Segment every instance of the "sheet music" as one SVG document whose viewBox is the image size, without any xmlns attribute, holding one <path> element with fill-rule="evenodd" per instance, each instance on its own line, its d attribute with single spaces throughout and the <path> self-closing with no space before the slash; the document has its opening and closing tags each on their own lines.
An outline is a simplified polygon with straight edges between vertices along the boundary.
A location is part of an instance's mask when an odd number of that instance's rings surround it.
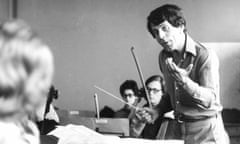
<svg viewBox="0 0 240 144">
<path fill-rule="evenodd" d="M 58 144 L 112 144 L 113 141 L 120 141 L 120 138 L 116 136 L 105 136 L 90 129 L 84 126 L 80 125 L 74 125 L 70 124 L 66 126 L 59 126 L 54 130 L 47 135 L 53 135 L 59 138 Z"/>
<path fill-rule="evenodd" d="M 54 130 L 47 135 L 53 135 L 59 138 L 58 144 L 113 144 L 111 143 L 118 144 L 184 144 L 184 142 L 180 140 L 151 140 L 135 138 L 119 138 L 118 136 L 108 135 L 104 135 L 96 132 L 86 127 L 81 125 L 76 125 L 70 124 L 66 126 L 59 126 Z"/>
</svg>

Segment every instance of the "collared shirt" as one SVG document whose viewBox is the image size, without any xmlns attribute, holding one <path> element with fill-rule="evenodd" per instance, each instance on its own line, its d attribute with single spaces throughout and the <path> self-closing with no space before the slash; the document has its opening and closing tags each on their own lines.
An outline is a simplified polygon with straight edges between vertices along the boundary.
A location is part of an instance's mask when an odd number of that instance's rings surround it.
<svg viewBox="0 0 240 144">
<path fill-rule="evenodd" d="M 204 116 L 211 116 L 217 113 L 223 109 L 220 103 L 219 92 L 219 61 L 216 54 L 213 50 L 206 48 L 200 44 L 194 41 L 190 36 L 186 35 L 186 41 L 184 50 L 183 57 L 178 60 L 173 58 L 173 61 L 181 68 L 185 69 L 191 64 L 193 64 L 193 67 L 187 79 L 183 86 L 177 84 L 174 80 L 170 75 L 165 62 L 168 57 L 173 56 L 168 52 L 164 51 L 164 50 L 160 52 L 159 58 L 159 62 L 160 68 L 164 76 L 166 83 L 166 90 L 170 97 L 171 106 L 177 114 L 178 113 L 191 117 Z"/>
</svg>

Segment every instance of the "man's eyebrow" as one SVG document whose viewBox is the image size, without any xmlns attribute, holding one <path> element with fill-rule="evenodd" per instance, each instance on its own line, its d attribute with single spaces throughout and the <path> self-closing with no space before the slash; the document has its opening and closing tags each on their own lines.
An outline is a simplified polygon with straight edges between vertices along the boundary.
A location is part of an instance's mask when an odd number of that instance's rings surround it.
<svg viewBox="0 0 240 144">
<path fill-rule="evenodd" d="M 153 26 L 155 25 L 152 26 L 153 29 L 158 29 L 162 27 L 166 26 L 166 24 L 162 23 L 158 25 Z"/>
<path fill-rule="evenodd" d="M 169 26 L 165 23 L 162 23 L 158 25 L 158 27 Z"/>
</svg>

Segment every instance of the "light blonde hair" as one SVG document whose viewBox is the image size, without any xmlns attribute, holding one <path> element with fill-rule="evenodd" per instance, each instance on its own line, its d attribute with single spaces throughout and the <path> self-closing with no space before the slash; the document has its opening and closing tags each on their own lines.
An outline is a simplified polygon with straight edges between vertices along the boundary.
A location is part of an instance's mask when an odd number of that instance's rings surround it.
<svg viewBox="0 0 240 144">
<path fill-rule="evenodd" d="M 48 91 L 52 82 L 54 70 L 53 55 L 49 48 L 25 22 L 21 20 L 11 20 L 0 25 L 0 99 L 8 100 L 13 97 L 18 97 L 22 102 L 23 110 L 29 112 L 33 111 L 46 99 Z M 9 111 L 0 110 L 0 113 L 6 113 Z M 5 102 L 4 101 L 0 101 L 0 105 Z"/>
</svg>

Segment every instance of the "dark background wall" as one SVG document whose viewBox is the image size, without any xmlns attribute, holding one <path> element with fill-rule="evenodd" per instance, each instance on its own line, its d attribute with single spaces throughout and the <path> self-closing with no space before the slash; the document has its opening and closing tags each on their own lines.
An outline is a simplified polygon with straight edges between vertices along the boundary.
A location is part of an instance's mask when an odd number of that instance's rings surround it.
<svg viewBox="0 0 240 144">
<path fill-rule="evenodd" d="M 100 101 L 100 106 L 108 105 L 116 109 L 120 108 L 122 104 L 97 90 L 92 86 L 96 85 L 105 89 L 114 94 L 119 96 L 119 86 L 125 79 L 133 79 L 140 83 L 135 64 L 129 50 L 134 45 L 145 79 L 151 75 L 160 73 L 158 66 L 157 59 L 158 54 L 161 48 L 150 35 L 147 31 L 146 26 L 146 18 L 151 10 L 165 3 L 174 3 L 182 7 L 186 16 L 188 32 L 197 40 L 208 43 L 213 42 L 213 46 L 221 57 L 220 59 L 223 64 L 221 70 L 221 81 L 222 95 L 221 99 L 224 107 L 236 107 L 240 108 L 239 88 L 240 88 L 239 52 L 240 28 L 240 1 L 236 0 L 143 0 L 18 0 L 18 16 L 31 24 L 51 47 L 55 57 L 56 74 L 54 80 L 54 85 L 59 89 L 60 93 L 59 99 L 55 102 L 57 106 L 63 109 L 75 109 L 94 110 L 93 94 L 98 93 Z M 6 18 L 6 0 L 1 0 L 0 9 L 0 21 Z M 222 47 L 218 48 L 221 43 L 225 43 Z M 234 60 L 234 66 L 230 66 Z M 221 54 L 227 53 L 226 56 Z"/>
</svg>

